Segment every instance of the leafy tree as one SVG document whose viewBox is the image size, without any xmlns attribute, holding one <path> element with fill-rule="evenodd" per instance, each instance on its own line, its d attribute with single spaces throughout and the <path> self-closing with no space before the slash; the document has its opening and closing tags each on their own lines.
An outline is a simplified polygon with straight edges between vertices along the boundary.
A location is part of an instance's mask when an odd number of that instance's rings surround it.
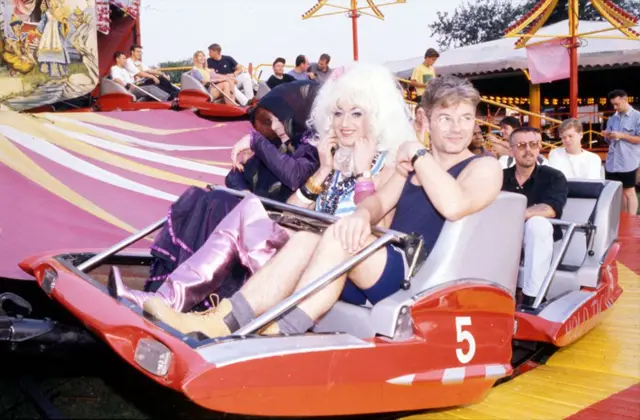
<svg viewBox="0 0 640 420">
<path fill-rule="evenodd" d="M 440 48 L 444 50 L 498 39 L 504 36 L 504 30 L 517 20 L 526 11 L 531 10 L 539 0 L 475 0 L 465 2 L 451 14 L 447 12 L 437 12 L 437 20 L 429 25 L 431 36 L 435 36 Z M 580 20 L 604 20 L 588 0 L 579 0 Z M 567 19 L 568 0 L 560 0 L 557 6 L 545 24 L 546 25 L 558 22 Z M 616 4 L 635 16 L 640 15 L 640 0 L 611 0 Z"/>
<path fill-rule="evenodd" d="M 174 61 L 167 61 L 159 63 L 158 66 L 160 68 L 188 67 L 193 67 L 193 60 L 190 58 L 186 58 L 186 59 Z M 164 72 L 169 76 L 172 83 L 180 83 L 181 76 L 184 70 L 177 70 L 173 71 Z"/>
</svg>

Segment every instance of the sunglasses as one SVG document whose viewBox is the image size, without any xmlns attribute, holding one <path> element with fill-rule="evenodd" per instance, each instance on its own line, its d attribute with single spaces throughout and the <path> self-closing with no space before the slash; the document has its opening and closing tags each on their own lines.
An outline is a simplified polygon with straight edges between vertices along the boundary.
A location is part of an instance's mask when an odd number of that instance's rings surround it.
<svg viewBox="0 0 640 420">
<path fill-rule="evenodd" d="M 515 144 L 515 147 L 520 150 L 524 150 L 528 147 L 533 150 L 535 150 L 539 149 L 541 145 L 539 141 L 532 141 L 526 142 L 522 141 Z"/>
</svg>

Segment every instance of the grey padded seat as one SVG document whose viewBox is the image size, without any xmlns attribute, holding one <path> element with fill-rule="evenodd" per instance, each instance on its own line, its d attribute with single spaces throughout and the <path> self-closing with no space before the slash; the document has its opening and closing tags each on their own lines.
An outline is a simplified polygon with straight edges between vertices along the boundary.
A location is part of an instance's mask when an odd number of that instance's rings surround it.
<svg viewBox="0 0 640 420">
<path fill-rule="evenodd" d="M 107 76 L 101 80 L 100 87 L 100 95 L 113 94 L 124 94 L 130 96 L 134 101 L 137 99 L 135 95 L 128 90 L 123 86 L 109 78 Z"/>
<path fill-rule="evenodd" d="M 613 241 L 617 239 L 620 216 L 622 193 L 621 183 L 614 181 L 592 180 L 568 180 L 569 192 L 567 202 L 564 208 L 561 220 L 583 224 L 591 220 L 596 228 L 593 246 L 593 255 L 589 256 L 587 252 L 587 235 L 583 232 L 575 232 L 564 257 L 550 285 L 546 298 L 550 300 L 568 292 L 579 290 L 582 286 L 591 287 L 597 286 L 600 262 Z M 519 271 L 518 283 L 521 288 L 523 282 L 523 267 Z M 554 243 L 554 257 L 558 252 L 562 241 Z"/>
<path fill-rule="evenodd" d="M 523 223 L 526 206 L 526 199 L 523 195 L 506 192 L 501 192 L 493 203 L 484 209 L 454 222 L 446 221 L 434 247 L 411 281 L 409 290 L 400 290 L 386 299 L 371 307 L 353 305 L 340 301 L 315 325 L 314 332 L 329 332 L 342 331 L 361 338 L 372 337 L 378 334 L 393 338 L 401 308 L 412 304 L 417 297 L 426 295 L 444 285 L 458 281 L 477 280 L 493 283 L 515 295 L 520 256 L 520 247 L 513 245 L 522 243 L 524 231 Z"/>
<path fill-rule="evenodd" d="M 219 103 L 224 103 L 224 101 L 221 97 L 215 100 L 213 98 L 209 91 L 208 91 L 203 84 L 191 75 L 191 71 L 181 74 L 181 91 L 195 90 L 204 94 L 208 96 L 210 102 Z"/>
</svg>

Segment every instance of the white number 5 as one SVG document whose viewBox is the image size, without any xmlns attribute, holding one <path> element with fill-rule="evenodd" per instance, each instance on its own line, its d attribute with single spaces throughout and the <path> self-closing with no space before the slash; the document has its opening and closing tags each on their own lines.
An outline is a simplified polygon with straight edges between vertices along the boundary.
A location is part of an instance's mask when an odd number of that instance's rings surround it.
<svg viewBox="0 0 640 420">
<path fill-rule="evenodd" d="M 460 343 L 467 340 L 469 348 L 467 353 L 463 353 L 463 349 L 459 348 L 456 349 L 456 355 L 460 363 L 465 364 L 470 362 L 473 358 L 475 354 L 476 349 L 476 345 L 475 340 L 472 334 L 468 331 L 463 331 L 462 327 L 471 325 L 471 317 L 456 317 L 456 328 L 457 342 Z"/>
</svg>

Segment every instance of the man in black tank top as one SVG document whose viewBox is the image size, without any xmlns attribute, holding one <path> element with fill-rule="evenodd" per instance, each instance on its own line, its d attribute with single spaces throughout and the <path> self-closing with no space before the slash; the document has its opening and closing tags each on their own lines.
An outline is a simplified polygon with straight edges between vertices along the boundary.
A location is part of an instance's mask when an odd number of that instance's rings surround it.
<svg viewBox="0 0 640 420">
<path fill-rule="evenodd" d="M 227 335 L 242 327 L 296 290 L 325 274 L 330 269 L 345 261 L 372 241 L 371 226 L 381 221 L 386 214 L 395 210 L 392 227 L 408 232 L 419 232 L 424 236 L 426 249 L 433 246 L 446 220 L 454 221 L 484 208 L 493 202 L 499 193 L 502 183 L 502 169 L 495 158 L 476 156 L 468 150 L 475 124 L 476 108 L 480 98 L 478 92 L 468 81 L 451 76 L 446 76 L 430 81 L 421 103 L 427 116 L 432 148 L 430 153 L 414 137 L 402 144 L 396 154 L 397 172 L 377 191 L 362 201 L 355 212 L 330 226 L 321 237 L 305 232 L 294 235 L 286 246 L 266 265 L 247 281 L 241 290 L 229 299 L 222 300 L 215 311 L 206 314 L 152 313 L 182 332 L 199 330 L 211 337 Z M 353 292 L 348 300 L 361 304 L 368 300 L 374 305 L 399 290 L 405 277 L 406 264 L 402 253 L 391 245 L 378 250 L 354 268 L 320 290 L 272 323 L 263 333 L 304 333 L 335 304 L 347 288 Z"/>
</svg>

